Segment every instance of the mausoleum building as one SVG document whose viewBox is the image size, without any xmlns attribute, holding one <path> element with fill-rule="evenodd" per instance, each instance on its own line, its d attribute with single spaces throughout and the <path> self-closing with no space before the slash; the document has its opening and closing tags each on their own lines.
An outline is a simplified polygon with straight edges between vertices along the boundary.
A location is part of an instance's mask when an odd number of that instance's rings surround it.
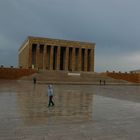
<svg viewBox="0 0 140 140">
<path fill-rule="evenodd" d="M 23 68 L 27 68 L 47 70 L 54 70 L 73 71 L 90 71 L 94 72 L 94 55 L 95 43 L 84 42 L 74 41 L 62 40 L 58 39 L 54 39 L 38 37 L 28 37 L 27 39 L 20 48 L 19 51 L 19 66 Z"/>
</svg>

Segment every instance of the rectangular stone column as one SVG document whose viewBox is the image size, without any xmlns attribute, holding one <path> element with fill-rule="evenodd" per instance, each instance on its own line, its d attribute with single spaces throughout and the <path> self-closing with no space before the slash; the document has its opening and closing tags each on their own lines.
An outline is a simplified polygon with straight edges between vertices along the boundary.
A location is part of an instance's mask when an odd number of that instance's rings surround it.
<svg viewBox="0 0 140 140">
<path fill-rule="evenodd" d="M 40 45 L 39 48 L 40 48 L 39 53 L 39 68 L 42 69 L 43 69 L 43 49 L 44 45 Z"/>
<path fill-rule="evenodd" d="M 53 70 L 53 60 L 54 50 L 54 46 L 51 46 L 50 51 L 50 70 Z"/>
<path fill-rule="evenodd" d="M 82 55 L 81 48 L 79 48 L 78 55 L 78 71 L 79 71 L 83 70 L 81 69 L 82 63 L 81 65 L 82 59 Z"/>
<path fill-rule="evenodd" d="M 64 62 L 65 60 L 65 69 L 67 72 L 68 68 L 69 56 L 69 47 L 66 47 L 65 58 Z"/>
<path fill-rule="evenodd" d="M 27 44 L 29 45 L 29 53 L 28 64 L 28 68 L 32 68 L 32 44 L 31 43 Z"/>
<path fill-rule="evenodd" d="M 91 62 L 90 61 L 91 66 L 90 70 L 94 72 L 94 49 L 91 49 L 91 53 L 89 54 L 91 54 L 90 58 L 92 59 L 90 60 Z"/>
<path fill-rule="evenodd" d="M 72 51 L 72 71 L 75 71 L 75 48 L 73 46 Z"/>
<path fill-rule="evenodd" d="M 50 68 L 50 48 L 51 46 L 50 45 L 46 45 L 46 52 L 47 56 L 46 54 L 47 57 L 46 62 L 47 60 L 46 65 L 46 69 L 49 70 Z"/>
<path fill-rule="evenodd" d="M 54 60 L 53 65 L 53 70 L 57 70 L 57 52 L 58 46 L 54 46 L 54 52 L 53 57 L 54 55 L 53 60 L 54 58 L 53 62 Z"/>
<path fill-rule="evenodd" d="M 47 62 L 47 47 L 48 46 L 44 45 L 43 58 L 43 70 L 46 70 Z"/>
<path fill-rule="evenodd" d="M 39 63 L 40 59 L 39 61 L 40 55 L 40 50 L 39 46 L 41 45 L 37 44 L 36 49 L 36 66 L 35 64 L 36 69 L 39 69 Z"/>
<path fill-rule="evenodd" d="M 60 70 L 60 46 L 58 46 L 57 51 L 57 64 L 56 69 L 59 70 Z"/>
<path fill-rule="evenodd" d="M 88 60 L 87 62 L 88 59 L 88 55 L 87 57 L 88 53 L 88 49 L 85 49 L 85 50 L 84 63 L 84 71 L 87 71 L 87 64 Z"/>
</svg>

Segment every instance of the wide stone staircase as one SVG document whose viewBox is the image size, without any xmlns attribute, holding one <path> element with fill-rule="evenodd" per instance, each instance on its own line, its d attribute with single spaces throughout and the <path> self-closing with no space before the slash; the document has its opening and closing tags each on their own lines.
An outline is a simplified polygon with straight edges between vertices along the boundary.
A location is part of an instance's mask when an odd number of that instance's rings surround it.
<svg viewBox="0 0 140 140">
<path fill-rule="evenodd" d="M 19 80 L 33 80 L 34 77 L 36 77 L 37 81 L 37 83 L 52 83 L 56 84 L 54 83 L 61 84 L 98 84 L 98 85 L 100 84 L 100 80 L 102 80 L 102 84 L 104 84 L 103 82 L 104 80 L 106 84 L 129 84 L 129 82 L 122 80 L 117 80 L 109 77 L 103 74 L 91 72 L 77 72 L 61 71 L 41 71 L 39 72 L 29 76 L 23 77 Z"/>
</svg>

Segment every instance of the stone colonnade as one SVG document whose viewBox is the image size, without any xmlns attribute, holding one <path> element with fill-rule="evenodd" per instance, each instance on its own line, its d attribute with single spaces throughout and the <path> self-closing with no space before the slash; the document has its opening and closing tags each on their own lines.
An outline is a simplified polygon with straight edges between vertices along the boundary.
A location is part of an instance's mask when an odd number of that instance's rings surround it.
<svg viewBox="0 0 140 140">
<path fill-rule="evenodd" d="M 33 68 L 47 70 L 56 70 L 73 71 L 94 71 L 94 46 L 90 47 L 74 47 L 50 45 L 46 44 L 33 43 L 29 46 L 30 50 L 30 62 L 29 66 Z"/>
</svg>

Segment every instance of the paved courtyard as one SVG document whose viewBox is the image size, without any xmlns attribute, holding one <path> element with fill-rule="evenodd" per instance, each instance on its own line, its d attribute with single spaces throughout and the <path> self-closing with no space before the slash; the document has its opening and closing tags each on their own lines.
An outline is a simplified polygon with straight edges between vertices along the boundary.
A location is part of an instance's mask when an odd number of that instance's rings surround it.
<svg viewBox="0 0 140 140">
<path fill-rule="evenodd" d="M 96 85 L 54 85 L 55 96 L 54 98 L 55 106 L 48 108 L 47 85 L 43 84 L 38 84 L 35 86 L 30 82 L 3 81 L 0 81 L 0 140 L 140 140 L 140 86 L 133 86 L 123 85 L 125 86 L 111 85 L 102 86 Z"/>
</svg>

